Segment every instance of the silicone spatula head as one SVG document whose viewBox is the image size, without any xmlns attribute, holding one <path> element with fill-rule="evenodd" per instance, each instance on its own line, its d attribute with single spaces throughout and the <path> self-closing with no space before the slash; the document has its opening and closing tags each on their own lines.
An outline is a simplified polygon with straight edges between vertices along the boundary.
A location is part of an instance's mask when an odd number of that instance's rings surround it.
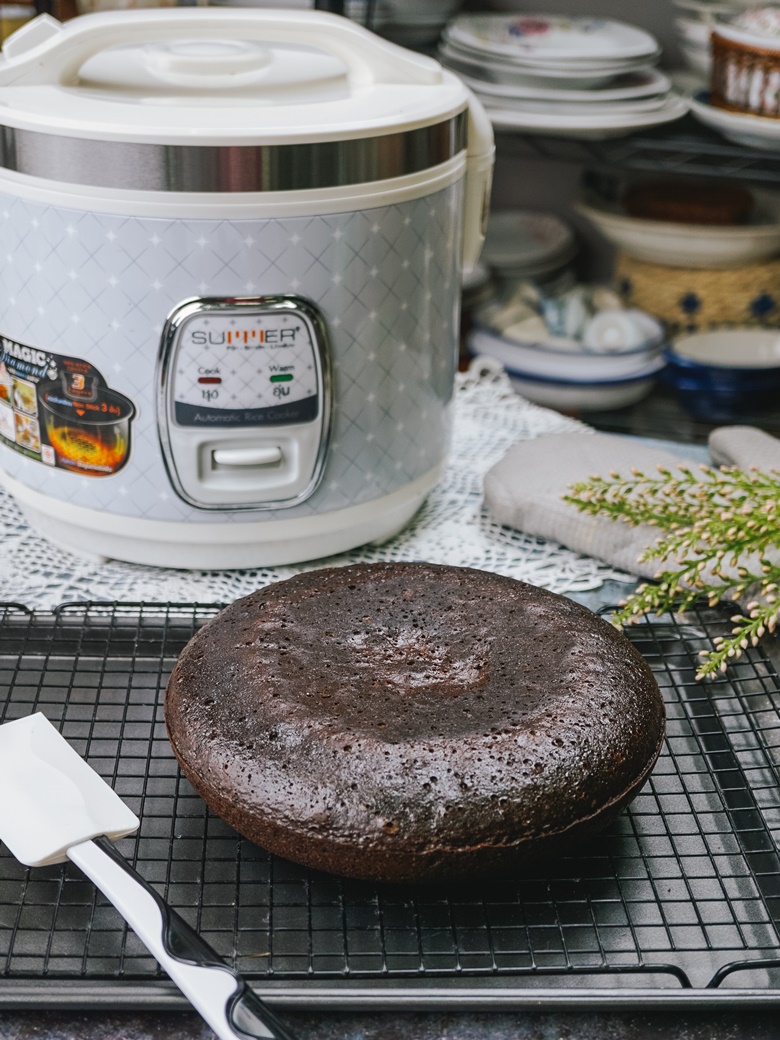
<svg viewBox="0 0 780 1040">
<path fill-rule="evenodd" d="M 99 836 L 118 838 L 134 832 L 139 826 L 139 820 L 105 781 L 87 764 L 43 714 L 38 713 L 0 726 L 0 839 L 20 862 L 29 866 L 41 866 L 66 861 L 69 847 Z"/>
</svg>

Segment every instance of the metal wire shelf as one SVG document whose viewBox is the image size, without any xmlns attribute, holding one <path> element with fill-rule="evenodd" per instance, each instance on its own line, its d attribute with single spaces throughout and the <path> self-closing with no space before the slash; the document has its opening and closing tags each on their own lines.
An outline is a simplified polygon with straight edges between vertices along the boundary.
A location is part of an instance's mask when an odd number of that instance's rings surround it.
<svg viewBox="0 0 780 1040">
<path fill-rule="evenodd" d="M 780 999 L 780 822 L 778 677 L 762 648 L 750 651 L 725 677 L 704 685 L 693 680 L 699 650 L 730 625 L 724 614 L 709 610 L 642 623 L 629 634 L 653 668 L 668 706 L 668 742 L 648 786 L 608 832 L 573 856 L 488 884 L 436 888 L 370 885 L 312 872 L 268 855 L 209 813 L 179 772 L 165 736 L 161 700 L 168 672 L 188 639 L 219 608 L 205 604 L 67 604 L 53 613 L 35 613 L 11 604 L 0 607 L 0 721 L 42 710 L 142 818 L 139 834 L 119 843 L 121 850 L 180 913 L 259 987 L 313 992 L 322 1001 L 359 999 L 362 987 L 383 992 L 390 1002 L 433 987 L 439 1004 L 481 991 L 491 1000 L 541 1001 L 569 986 L 575 993 L 652 1000 Z M 0 1008 L 39 1001 L 47 986 L 61 1003 L 173 1006 L 156 964 L 118 916 L 71 865 L 28 871 L 4 852 L 0 857 Z"/>
<path fill-rule="evenodd" d="M 771 185 L 780 182 L 780 155 L 732 143 L 700 124 L 690 116 L 670 127 L 602 141 L 550 137 L 537 134 L 503 131 L 497 131 L 499 154 L 536 160 L 540 158 L 629 171 L 736 179 Z"/>
</svg>

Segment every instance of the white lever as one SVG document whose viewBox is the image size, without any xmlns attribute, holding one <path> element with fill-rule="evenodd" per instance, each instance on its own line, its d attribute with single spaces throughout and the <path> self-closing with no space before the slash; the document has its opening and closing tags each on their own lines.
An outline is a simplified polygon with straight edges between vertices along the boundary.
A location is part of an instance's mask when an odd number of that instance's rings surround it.
<svg viewBox="0 0 780 1040">
<path fill-rule="evenodd" d="M 237 467 L 250 467 L 272 465 L 280 462 L 282 458 L 281 448 L 277 446 L 261 446 L 253 447 L 232 449 L 224 448 L 214 450 L 212 454 L 214 466 Z"/>
<path fill-rule="evenodd" d="M 24 38 L 3 51 L 7 60 L 0 67 L 0 85 L 75 84 L 81 66 L 93 55 L 114 46 L 186 39 L 237 39 L 262 43 L 296 43 L 323 50 L 344 62 L 354 84 L 389 83 L 435 84 L 441 82 L 442 70 L 436 61 L 386 41 L 347 18 L 325 12 L 221 7 L 183 7 L 166 9 L 119 10 L 86 15 L 70 20 L 56 34 L 51 31 L 51 19 L 45 15 L 33 20 L 25 30 L 28 47 Z M 31 36 L 41 18 L 47 19 L 45 38 Z"/>
</svg>

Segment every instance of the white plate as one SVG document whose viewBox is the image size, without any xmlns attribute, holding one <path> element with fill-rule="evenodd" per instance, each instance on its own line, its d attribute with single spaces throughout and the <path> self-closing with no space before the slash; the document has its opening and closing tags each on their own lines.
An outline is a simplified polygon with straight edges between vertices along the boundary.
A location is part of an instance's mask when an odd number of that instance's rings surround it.
<svg viewBox="0 0 780 1040">
<path fill-rule="evenodd" d="M 524 343 L 502 336 L 491 329 L 479 324 L 479 316 L 475 315 L 476 324 L 467 338 L 470 353 L 491 357 L 516 373 L 532 377 L 579 383 L 599 383 L 647 377 L 659 371 L 665 364 L 661 351 L 663 344 L 659 327 L 659 338 L 646 348 L 618 354 L 587 353 L 583 351 L 555 349 L 544 344 Z"/>
<path fill-rule="evenodd" d="M 591 63 L 596 60 L 630 59 L 652 54 L 657 50 L 657 41 L 652 35 L 635 26 L 603 18 L 554 16 L 528 13 L 511 16 L 501 15 L 461 15 L 449 23 L 448 37 L 462 44 L 492 56 L 518 57 Z"/>
<path fill-rule="evenodd" d="M 492 98 L 475 89 L 476 96 L 485 106 L 521 113 L 535 113 L 557 115 L 575 115 L 582 118 L 603 115 L 617 115 L 621 116 L 631 113 L 653 112 L 662 109 L 666 103 L 668 95 L 651 98 L 645 98 L 623 101 L 583 104 L 574 105 L 570 102 L 539 101 L 523 99 Z"/>
<path fill-rule="evenodd" d="M 590 89 L 611 84 L 616 78 L 634 70 L 621 66 L 603 71 L 584 71 L 577 69 L 547 69 L 543 67 L 524 67 L 501 62 L 494 62 L 465 57 L 463 53 L 442 40 L 439 46 L 439 60 L 447 67 L 459 74 L 488 82 L 513 86 L 529 86 L 543 89 L 549 86 L 570 89 Z"/>
<path fill-rule="evenodd" d="M 679 337 L 672 342 L 673 352 L 683 358 L 699 364 L 721 367 L 759 369 L 780 368 L 780 332 L 753 328 L 736 328 L 701 332 Z"/>
<path fill-rule="evenodd" d="M 576 111 L 559 115 L 517 112 L 505 109 L 487 108 L 487 113 L 495 129 L 531 131 L 544 135 L 596 140 L 628 134 L 634 131 L 677 120 L 688 112 L 689 102 L 673 94 L 668 97 L 663 107 L 655 111 L 601 115 L 578 115 Z"/>
<path fill-rule="evenodd" d="M 489 97 L 495 98 L 539 100 L 580 103 L 607 102 L 644 98 L 667 93 L 671 88 L 671 82 L 667 76 L 654 69 L 643 69 L 618 76 L 607 85 L 599 88 L 587 90 L 579 90 L 551 87 L 540 87 L 494 83 L 467 76 L 461 77 L 469 88 Z"/>
<path fill-rule="evenodd" d="M 508 379 L 516 392 L 529 401 L 544 407 L 570 412 L 604 411 L 629 407 L 646 397 L 655 386 L 656 376 L 614 383 L 592 384 L 574 384 L 525 378 L 521 375 L 507 370 Z"/>
<path fill-rule="evenodd" d="M 577 74 L 609 72 L 614 75 L 622 74 L 650 64 L 655 64 L 662 53 L 658 48 L 644 55 L 629 59 L 613 58 L 596 58 L 579 61 L 573 61 L 569 59 L 552 59 L 520 54 L 512 56 L 496 55 L 466 46 L 451 36 L 449 24 L 442 33 L 442 42 L 455 56 L 484 68 L 498 66 L 513 70 L 527 70 L 534 73 L 539 70 Z"/>
<path fill-rule="evenodd" d="M 490 213 L 481 260 L 492 267 L 506 267 L 531 268 L 554 264 L 562 257 L 565 263 L 567 257 L 571 259 L 575 238 L 573 229 L 553 213 L 524 210 L 498 210 Z"/>
<path fill-rule="evenodd" d="M 719 131 L 729 139 L 739 144 L 764 151 L 780 152 L 780 119 L 733 112 L 718 108 L 709 104 L 707 92 L 703 90 L 690 100 L 690 109 L 693 115 L 706 125 Z"/>
<path fill-rule="evenodd" d="M 652 220 L 628 216 L 618 204 L 611 206 L 598 199 L 590 198 L 576 206 L 577 211 L 592 222 L 611 243 L 631 256 L 646 261 L 663 265 L 699 269 L 725 269 L 760 262 L 780 253 L 780 194 L 753 191 L 756 201 L 756 221 L 749 225 L 704 225 Z"/>
</svg>

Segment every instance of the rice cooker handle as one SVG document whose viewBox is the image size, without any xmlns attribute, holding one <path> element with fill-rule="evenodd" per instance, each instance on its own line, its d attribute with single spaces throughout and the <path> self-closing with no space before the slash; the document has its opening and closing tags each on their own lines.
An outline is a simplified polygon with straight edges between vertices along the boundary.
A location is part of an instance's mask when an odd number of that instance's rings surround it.
<svg viewBox="0 0 780 1040">
<path fill-rule="evenodd" d="M 321 11 L 289 11 L 220 7 L 184 8 L 110 11 L 82 16 L 63 25 L 48 15 L 41 15 L 16 32 L 2 47 L 4 60 L 0 66 L 0 85 L 74 84 L 82 64 L 93 55 L 111 47 L 127 44 L 192 39 L 236 38 L 264 43 L 282 42 L 309 45 L 325 51 L 345 62 L 353 83 L 406 83 L 434 85 L 442 81 L 442 69 L 433 59 L 417 54 L 384 40 L 347 18 Z"/>
<path fill-rule="evenodd" d="M 472 93 L 469 103 L 467 160 L 466 171 L 462 260 L 463 268 L 467 270 L 475 265 L 479 258 L 484 241 L 489 209 L 495 153 L 494 135 L 491 123 L 482 105 Z"/>
</svg>

